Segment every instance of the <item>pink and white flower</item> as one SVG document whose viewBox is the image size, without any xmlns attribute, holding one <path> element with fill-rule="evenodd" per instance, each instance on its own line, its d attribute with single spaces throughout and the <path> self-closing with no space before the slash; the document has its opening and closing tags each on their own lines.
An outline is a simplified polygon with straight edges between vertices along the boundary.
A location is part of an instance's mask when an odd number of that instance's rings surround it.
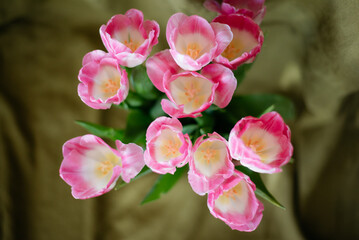
<svg viewBox="0 0 359 240">
<path fill-rule="evenodd" d="M 224 51 L 219 56 L 214 59 L 215 62 L 220 63 L 226 66 L 231 69 L 236 69 L 240 65 L 244 63 L 249 63 L 253 62 L 256 56 L 260 52 L 264 39 L 263 34 L 261 30 L 257 24 L 251 19 L 247 17 L 241 15 L 235 14 L 229 15 L 222 15 L 217 17 L 212 21 L 221 23 L 226 24 L 230 27 L 233 34 L 233 39 Z"/>
<path fill-rule="evenodd" d="M 290 139 L 291 135 L 289 127 L 284 122 L 280 115 L 276 112 L 270 112 L 263 115 L 259 118 L 248 116 L 238 121 L 230 133 L 229 140 L 229 147 L 232 158 L 239 160 L 241 164 L 256 172 L 265 173 L 274 173 L 282 171 L 280 167 L 288 163 L 292 155 L 293 149 Z"/>
<path fill-rule="evenodd" d="M 213 23 L 209 23 L 203 18 L 196 15 L 188 16 L 182 13 L 175 13 L 168 21 L 166 32 L 166 37 L 170 48 L 170 52 L 177 64 L 184 70 L 195 71 L 199 70 L 209 63 L 225 49 L 232 39 L 232 34 L 229 27 L 227 25 L 214 22 Z"/>
<path fill-rule="evenodd" d="M 146 149 L 144 155 L 144 159 L 147 166 L 153 171 L 160 174 L 173 173 L 176 171 L 176 167 L 183 167 L 188 161 L 188 157 L 191 152 L 192 144 L 189 138 L 188 134 L 182 134 L 182 125 L 178 119 L 165 117 L 159 117 L 149 125 L 146 134 Z"/>
<path fill-rule="evenodd" d="M 204 67 L 200 73 L 182 70 L 175 62 L 168 50 L 163 50 L 146 61 L 147 73 L 152 82 L 158 89 L 166 94 L 169 100 L 163 99 L 161 103 L 164 111 L 171 116 L 176 118 L 201 116 L 201 112 L 207 109 L 213 103 L 222 108 L 226 107 L 229 103 L 233 95 L 237 85 L 237 81 L 231 70 L 219 64 L 210 64 Z"/>
<path fill-rule="evenodd" d="M 227 141 L 217 133 L 208 134 L 208 138 L 204 139 L 205 135 L 204 135 L 197 139 L 193 148 L 189 164 L 190 169 L 188 175 L 188 179 L 193 191 L 200 195 L 204 195 L 204 194 L 214 190 L 228 178 L 232 176 L 234 168 L 228 147 Z"/>
<path fill-rule="evenodd" d="M 128 182 L 139 173 L 144 166 L 143 153 L 142 148 L 133 143 L 125 144 L 118 140 L 116 142 L 117 149 L 110 148 L 101 138 L 89 134 L 71 139 L 63 145 L 63 161 L 60 168 L 60 176 L 65 182 L 71 186 L 73 197 L 77 199 L 85 199 L 95 197 L 103 194 L 113 189 L 119 177 L 121 177 L 123 181 Z"/>
<path fill-rule="evenodd" d="M 244 15 L 253 19 L 257 24 L 261 23 L 266 12 L 266 8 L 264 5 L 265 0 L 224 0 L 221 4 L 215 0 L 206 0 L 204 4 L 204 5 L 208 10 L 212 11 L 217 12 L 221 15 L 238 14 Z"/>
<path fill-rule="evenodd" d="M 240 172 L 235 170 L 234 174 L 213 191 L 208 194 L 207 204 L 210 211 L 213 216 L 223 221 L 234 230 L 244 231 L 249 232 L 255 230 L 261 221 L 263 215 L 262 213 L 264 209 L 263 205 L 256 197 L 254 192 L 256 188 L 254 184 L 249 177 Z"/>
<path fill-rule="evenodd" d="M 118 60 L 112 57 L 108 54 L 100 50 L 95 50 L 85 55 L 83 59 L 83 66 L 79 73 L 78 78 L 81 83 L 78 86 L 78 94 L 83 102 L 92 108 L 97 109 L 107 109 L 111 107 L 111 104 L 120 104 L 128 96 L 129 86 L 127 74 L 125 70 L 120 68 Z"/>
<path fill-rule="evenodd" d="M 160 29 L 158 23 L 155 21 L 144 20 L 143 13 L 136 9 L 130 9 L 123 15 L 119 14 L 112 17 L 106 25 L 102 25 L 100 29 L 100 33 L 103 43 L 108 51 L 108 52 L 113 54 L 118 60 L 121 65 L 128 67 L 134 67 L 143 63 L 151 52 L 153 46 L 157 44 Z"/>
</svg>

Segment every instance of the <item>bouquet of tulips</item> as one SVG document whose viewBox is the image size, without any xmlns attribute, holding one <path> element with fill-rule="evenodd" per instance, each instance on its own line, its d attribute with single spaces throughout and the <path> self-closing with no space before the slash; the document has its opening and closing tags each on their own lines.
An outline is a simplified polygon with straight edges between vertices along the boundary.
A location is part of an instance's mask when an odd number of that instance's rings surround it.
<svg viewBox="0 0 359 240">
<path fill-rule="evenodd" d="M 60 168 L 60 177 L 71 186 L 73 198 L 84 199 L 95 197 L 121 187 L 149 173 L 159 174 L 158 180 L 142 201 L 144 203 L 157 199 L 172 188 L 179 178 L 186 172 L 189 183 L 195 193 L 208 196 L 208 208 L 213 216 L 222 220 L 232 228 L 241 231 L 254 231 L 262 219 L 263 205 L 257 198 L 257 195 L 280 207 L 284 208 L 267 190 L 258 173 L 279 173 L 282 166 L 290 161 L 293 149 L 290 139 L 290 130 L 283 120 L 293 118 L 293 104 L 283 96 L 266 94 L 234 96 L 234 92 L 261 49 L 264 37 L 259 25 L 265 13 L 264 0 L 225 0 L 221 3 L 209 0 L 203 6 L 220 14 L 210 22 L 199 16 L 177 13 L 169 18 L 165 34 L 170 48 L 159 52 L 148 58 L 153 46 L 158 43 L 159 25 L 154 21 L 144 20 L 142 11 L 130 9 L 123 15 L 116 15 L 100 28 L 100 35 L 107 52 L 97 50 L 90 52 L 84 56 L 79 76 L 78 94 L 83 102 L 93 109 L 109 109 L 111 105 L 128 110 L 126 129 L 117 129 L 83 121 L 76 122 L 93 133 L 68 140 L 63 146 L 63 161 Z M 114 140 L 116 148 L 110 147 L 102 138 Z"/>
</svg>

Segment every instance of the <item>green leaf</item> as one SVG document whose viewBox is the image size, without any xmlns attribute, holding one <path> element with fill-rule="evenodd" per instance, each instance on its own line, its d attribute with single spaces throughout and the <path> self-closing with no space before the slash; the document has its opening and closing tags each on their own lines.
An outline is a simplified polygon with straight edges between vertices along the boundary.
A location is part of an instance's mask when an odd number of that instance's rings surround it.
<svg viewBox="0 0 359 240">
<path fill-rule="evenodd" d="M 276 108 L 274 107 L 276 106 L 272 105 L 270 106 L 265 110 L 263 110 L 265 111 L 261 113 L 258 117 L 262 117 L 261 116 L 274 110 Z"/>
<path fill-rule="evenodd" d="M 119 140 L 123 138 L 124 136 L 124 130 L 121 130 L 108 127 L 97 124 L 87 122 L 83 121 L 75 121 L 77 124 L 81 126 L 87 130 L 91 133 L 99 137 L 103 137 L 108 138 L 112 140 Z"/>
<path fill-rule="evenodd" d="M 256 192 L 255 190 L 256 195 L 257 195 L 271 203 L 276 206 L 284 210 L 285 210 L 285 207 L 276 200 L 272 194 L 268 191 L 261 178 L 259 173 L 253 171 L 243 166 L 236 166 L 235 168 L 248 176 L 249 176 L 252 181 L 256 186 Z"/>
<path fill-rule="evenodd" d="M 144 176 L 152 172 L 153 171 L 146 166 L 144 166 L 142 170 L 132 179 L 131 180 L 129 183 L 124 182 L 124 181 L 119 179 L 117 183 L 116 184 L 114 189 L 117 190 L 118 190 L 124 186 Z"/>
<path fill-rule="evenodd" d="M 148 127 L 151 122 L 151 119 L 147 114 L 140 110 L 131 110 L 128 115 L 127 118 L 127 123 L 124 136 L 124 142 L 127 143 L 132 142 L 144 146 L 145 140 L 145 134 Z"/>
<path fill-rule="evenodd" d="M 155 103 L 152 107 L 149 112 L 151 117 L 153 118 L 151 119 L 155 119 L 161 116 L 165 116 L 167 114 L 165 113 L 164 112 L 162 108 L 161 103 L 162 98 L 160 97 Z"/>
<path fill-rule="evenodd" d="M 132 108 L 137 108 L 142 106 L 144 104 L 145 100 L 143 99 L 137 94 L 131 91 L 128 94 L 128 95 L 125 100 L 125 102 L 130 110 Z"/>
<path fill-rule="evenodd" d="M 150 191 L 148 193 L 143 200 L 142 199 L 141 205 L 158 199 L 164 194 L 168 192 L 177 182 L 180 178 L 184 172 L 188 171 L 188 165 L 185 166 L 181 168 L 177 168 L 176 172 L 173 175 L 169 173 L 159 176 L 157 180 Z"/>
<path fill-rule="evenodd" d="M 144 66 L 140 65 L 135 68 L 132 69 L 131 78 L 132 78 L 135 91 L 145 99 L 154 100 L 157 96 L 158 92 L 149 78 L 147 74 L 146 69 Z"/>
<path fill-rule="evenodd" d="M 196 124 L 191 124 L 183 126 L 183 128 L 182 132 L 185 134 L 190 134 L 198 128 L 198 125 Z"/>
<path fill-rule="evenodd" d="M 230 103 L 227 107 L 227 113 L 231 114 L 228 116 L 232 121 L 236 122 L 243 117 L 248 116 L 259 116 L 273 105 L 275 107 L 271 110 L 278 112 L 282 116 L 284 120 L 293 120 L 295 117 L 295 108 L 293 102 L 289 99 L 285 97 L 279 95 L 273 94 L 254 94 L 252 95 L 247 95 L 237 96 L 233 97 Z"/>
<path fill-rule="evenodd" d="M 233 71 L 235 78 L 236 76 L 237 82 L 237 86 L 241 85 L 240 84 L 244 79 L 247 72 L 252 66 L 253 62 L 248 64 L 243 64 L 237 68 L 237 69 Z"/>
</svg>

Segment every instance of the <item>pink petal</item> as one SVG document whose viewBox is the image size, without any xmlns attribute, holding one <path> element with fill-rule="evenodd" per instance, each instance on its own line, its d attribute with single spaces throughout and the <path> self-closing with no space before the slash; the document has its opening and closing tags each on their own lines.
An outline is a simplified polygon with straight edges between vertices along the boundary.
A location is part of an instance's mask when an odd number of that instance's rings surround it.
<svg viewBox="0 0 359 240">
<path fill-rule="evenodd" d="M 87 63 L 94 62 L 100 62 L 100 60 L 104 58 L 108 53 L 105 52 L 101 50 L 95 50 L 88 53 L 83 57 L 82 64 L 83 66 L 87 64 Z"/>
<path fill-rule="evenodd" d="M 221 54 L 227 47 L 232 40 L 233 39 L 233 35 L 231 31 L 231 29 L 228 25 L 214 22 L 212 22 L 211 25 L 214 31 L 216 36 L 217 48 L 214 54 L 214 58 L 215 57 Z"/>
<path fill-rule="evenodd" d="M 202 69 L 201 74 L 206 77 L 213 80 L 215 83 L 219 83 L 216 89 L 214 103 L 215 104 L 221 108 L 223 108 L 227 106 L 231 100 L 237 86 L 237 81 L 233 74 L 233 72 L 229 69 L 219 64 L 210 64 L 208 65 Z"/>
<path fill-rule="evenodd" d="M 161 91 L 164 92 L 163 81 L 164 78 L 164 74 L 169 71 L 171 75 L 177 74 L 181 71 L 180 67 L 177 65 L 170 53 L 169 50 L 164 50 L 162 51 L 157 53 L 153 56 L 149 58 L 146 62 L 147 73 L 150 79 L 156 88 Z"/>
<path fill-rule="evenodd" d="M 160 131 L 162 127 L 163 126 L 170 127 L 179 131 L 180 132 L 182 132 L 182 126 L 181 122 L 178 119 L 174 118 L 164 117 L 160 117 L 156 119 L 149 125 L 149 126 L 146 133 L 146 141 L 149 141 L 157 135 Z"/>
<path fill-rule="evenodd" d="M 121 155 L 122 163 L 122 172 L 121 176 L 123 180 L 127 183 L 133 178 L 141 171 L 145 164 L 144 162 L 143 149 L 139 146 L 133 143 L 128 144 L 124 144 L 120 141 L 116 139 L 116 146 Z"/>
</svg>

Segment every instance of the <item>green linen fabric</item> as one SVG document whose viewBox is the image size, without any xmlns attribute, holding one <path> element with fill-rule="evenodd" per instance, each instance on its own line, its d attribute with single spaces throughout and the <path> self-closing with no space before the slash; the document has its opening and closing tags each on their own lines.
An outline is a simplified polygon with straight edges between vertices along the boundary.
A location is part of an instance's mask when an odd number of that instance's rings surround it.
<svg viewBox="0 0 359 240">
<path fill-rule="evenodd" d="M 77 77 L 83 55 L 95 49 L 104 49 L 98 31 L 113 15 L 125 13 L 129 8 L 137 8 L 144 12 L 145 19 L 157 20 L 161 27 L 160 42 L 153 52 L 166 48 L 165 29 L 168 18 L 176 12 L 200 15 L 210 19 L 216 15 L 202 8 L 202 1 L 178 0 L 134 0 L 130 1 L 110 0 L 3 0 L 0 5 L 0 203 L 0 240 L 31 239 L 37 240 L 148 239 L 320 239 L 359 239 L 359 195 L 357 185 L 359 181 L 359 6 L 358 0 L 266 0 L 267 13 L 261 26 L 265 36 L 263 48 L 252 68 L 238 90 L 238 94 L 261 93 L 280 93 L 290 98 L 295 102 L 298 118 L 288 123 L 291 127 L 295 162 L 284 167 L 282 173 L 263 176 L 268 188 L 287 209 L 286 211 L 264 202 L 265 207 L 263 219 L 257 230 L 251 233 L 234 231 L 210 214 L 206 205 L 206 197 L 200 197 L 191 190 L 186 178 L 182 178 L 175 188 L 156 202 L 141 206 L 140 202 L 156 179 L 156 174 L 147 176 L 121 189 L 90 200 L 76 200 L 72 198 L 69 186 L 60 178 L 58 172 L 62 159 L 61 146 L 68 139 L 87 133 L 73 121 L 82 120 L 124 129 L 126 112 L 119 109 L 95 110 L 86 106 L 77 95 Z"/>
</svg>

